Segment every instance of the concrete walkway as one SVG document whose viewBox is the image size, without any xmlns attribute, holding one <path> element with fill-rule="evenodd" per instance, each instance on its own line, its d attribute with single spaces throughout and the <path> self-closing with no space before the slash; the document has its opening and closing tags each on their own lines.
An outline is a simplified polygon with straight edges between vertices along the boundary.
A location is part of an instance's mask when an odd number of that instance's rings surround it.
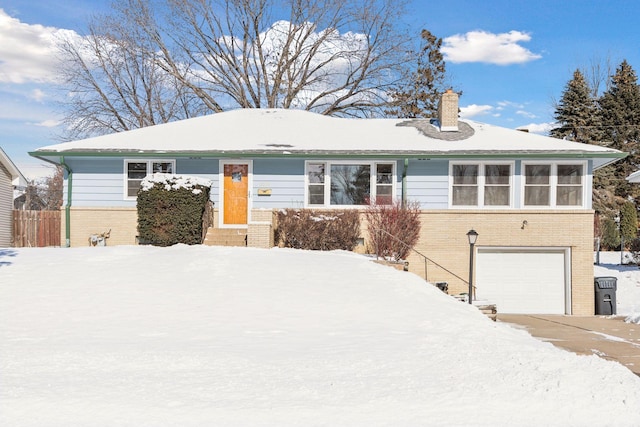
<svg viewBox="0 0 640 427">
<path fill-rule="evenodd" d="M 608 360 L 613 360 L 619 362 L 640 377 L 640 325 L 636 324 L 625 323 L 623 317 L 591 316 L 535 315 L 522 315 L 498 314 L 497 320 L 527 330 L 532 336 L 551 343 L 558 347 L 580 354 L 590 355 L 594 354 Z"/>
</svg>

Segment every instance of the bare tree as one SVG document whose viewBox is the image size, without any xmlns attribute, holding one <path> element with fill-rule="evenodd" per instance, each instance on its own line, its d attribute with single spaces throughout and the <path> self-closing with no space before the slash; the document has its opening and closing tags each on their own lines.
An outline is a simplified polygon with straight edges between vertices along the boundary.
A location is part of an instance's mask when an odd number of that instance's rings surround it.
<svg viewBox="0 0 640 427">
<path fill-rule="evenodd" d="M 63 199 L 63 178 L 64 174 L 62 166 L 57 166 L 53 174 L 46 178 L 39 190 L 40 197 L 45 204 L 44 210 L 58 210 L 62 207 Z"/>
<path fill-rule="evenodd" d="M 128 130 L 200 115 L 206 111 L 201 102 L 187 90 L 179 80 L 157 65 L 156 47 L 138 25 L 142 17 L 151 12 L 147 9 L 138 9 L 130 12 L 125 9 L 115 9 L 115 15 L 96 18 L 89 24 L 89 33 L 81 38 L 72 34 L 60 40 L 61 64 L 60 74 L 65 82 L 64 89 L 69 95 L 65 98 L 67 133 L 65 140 L 87 136 Z"/>
<path fill-rule="evenodd" d="M 59 165 L 54 171 L 53 175 L 42 179 L 34 180 L 30 180 L 23 194 L 16 200 L 16 209 L 35 210 L 59 210 L 63 202 L 63 169 Z"/>
<path fill-rule="evenodd" d="M 609 55 L 603 58 L 594 57 L 590 60 L 589 64 L 581 70 L 587 81 L 588 85 L 591 90 L 591 94 L 592 98 L 596 99 L 602 95 L 602 93 L 608 91 L 611 86 L 611 82 L 610 77 L 615 73 L 615 68 Z M 605 88 L 601 88 L 603 84 Z"/>
<path fill-rule="evenodd" d="M 301 108 L 329 115 L 348 116 L 382 115 L 390 100 L 388 94 L 407 73 L 406 52 L 410 50 L 411 40 L 398 28 L 406 0 L 184 0 L 116 0 L 112 15 L 95 19 L 82 43 L 69 39 L 63 46 L 65 62 L 64 74 L 71 94 L 68 122 L 77 133 L 103 133 L 123 130 L 235 108 Z"/>
</svg>

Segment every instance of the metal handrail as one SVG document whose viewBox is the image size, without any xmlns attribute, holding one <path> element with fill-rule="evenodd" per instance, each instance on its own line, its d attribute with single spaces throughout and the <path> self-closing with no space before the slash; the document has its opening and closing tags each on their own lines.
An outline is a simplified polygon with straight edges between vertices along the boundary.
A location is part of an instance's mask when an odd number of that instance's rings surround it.
<svg viewBox="0 0 640 427">
<path fill-rule="evenodd" d="M 425 281 L 428 281 L 427 276 L 427 261 L 430 261 L 438 267 L 457 278 L 467 285 L 469 284 L 468 280 L 462 278 L 445 267 L 441 265 L 415 249 L 406 243 L 390 233 L 385 230 L 378 228 L 374 228 L 373 230 L 382 232 L 392 238 L 420 256 L 424 259 L 425 271 Z"/>
</svg>

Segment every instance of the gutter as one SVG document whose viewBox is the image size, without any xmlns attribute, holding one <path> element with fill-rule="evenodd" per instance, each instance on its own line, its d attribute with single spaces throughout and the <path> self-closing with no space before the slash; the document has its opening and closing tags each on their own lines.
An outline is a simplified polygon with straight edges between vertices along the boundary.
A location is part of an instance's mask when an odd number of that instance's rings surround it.
<svg viewBox="0 0 640 427">
<path fill-rule="evenodd" d="M 28 152 L 31 156 L 50 162 L 47 157 L 57 157 L 62 155 L 68 157 L 92 157 L 96 158 L 107 157 L 132 158 L 191 158 L 196 159 L 215 158 L 278 158 L 351 159 L 355 157 L 365 159 L 394 158 L 427 159 L 441 158 L 448 159 L 510 159 L 514 158 L 531 159 L 545 159 L 549 158 L 558 159 L 568 158 L 575 159 L 608 158 L 614 161 L 626 157 L 628 153 L 617 151 L 602 152 L 572 151 L 546 151 L 538 152 L 525 150 L 521 151 L 380 151 L 281 151 L 205 151 L 157 151 L 123 150 L 101 151 L 84 150 L 85 151 L 40 151 Z"/>
<path fill-rule="evenodd" d="M 402 174 L 402 186 L 401 205 L 403 208 L 406 207 L 407 197 L 407 175 L 409 160 L 410 159 L 406 158 L 404 160 L 404 166 Z"/>
<path fill-rule="evenodd" d="M 70 212 L 72 201 L 72 192 L 73 176 L 73 172 L 69 166 L 65 162 L 64 156 L 60 156 L 60 165 L 63 166 L 67 173 L 67 202 L 65 206 L 65 247 L 70 248 Z"/>
</svg>

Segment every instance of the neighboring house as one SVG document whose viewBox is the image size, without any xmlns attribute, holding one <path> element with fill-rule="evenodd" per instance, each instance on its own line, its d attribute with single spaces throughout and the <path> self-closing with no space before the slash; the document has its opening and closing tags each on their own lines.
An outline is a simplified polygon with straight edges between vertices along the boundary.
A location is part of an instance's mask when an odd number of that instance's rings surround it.
<svg viewBox="0 0 640 427">
<path fill-rule="evenodd" d="M 13 240 L 13 203 L 15 191 L 23 190 L 26 186 L 26 179 L 11 160 L 0 147 L 0 248 L 11 247 Z"/>
<path fill-rule="evenodd" d="M 13 203 L 15 210 L 45 210 L 47 207 L 47 205 L 38 194 L 28 194 L 27 195 L 28 191 L 15 198 Z"/>
<path fill-rule="evenodd" d="M 631 183 L 640 183 L 640 171 L 636 171 L 628 176 L 627 178 L 626 176 L 626 180 Z"/>
<path fill-rule="evenodd" d="M 480 234 L 475 249 L 475 281 L 477 298 L 496 302 L 500 312 L 594 314 L 592 171 L 626 156 L 622 152 L 599 146 L 582 144 L 474 122 L 458 121 L 458 95 L 450 91 L 443 96 L 439 119 L 357 119 L 335 118 L 298 110 L 264 109 L 237 110 L 115 134 L 40 148 L 30 155 L 65 167 L 66 242 L 71 246 L 84 246 L 89 235 L 111 230 L 109 244 L 136 244 L 136 192 L 145 175 L 158 172 L 200 176 L 213 182 L 211 198 L 215 205 L 215 230 L 247 234 L 248 246 L 271 247 L 274 212 L 283 208 L 363 208 L 364 195 L 376 198 L 379 203 L 402 199 L 420 203 L 422 227 L 416 250 L 434 262 L 427 262 L 415 252 L 409 259 L 410 270 L 432 282 L 447 281 L 452 294 L 467 291 L 470 249 L 466 233 L 473 228 Z"/>
</svg>

